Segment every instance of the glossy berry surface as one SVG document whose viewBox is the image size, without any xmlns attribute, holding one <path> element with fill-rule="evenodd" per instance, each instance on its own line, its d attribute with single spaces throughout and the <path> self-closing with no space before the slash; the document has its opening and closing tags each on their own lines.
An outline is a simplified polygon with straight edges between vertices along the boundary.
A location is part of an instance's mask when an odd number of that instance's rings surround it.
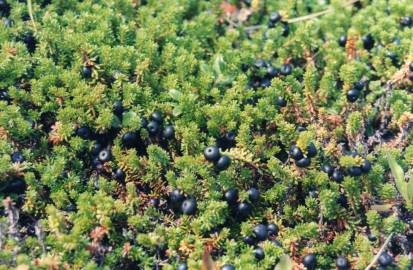
<svg viewBox="0 0 413 270">
<path fill-rule="evenodd" d="M 336 266 L 338 270 L 346 270 L 350 269 L 350 264 L 347 258 L 342 256 L 339 256 L 336 260 Z"/>
<path fill-rule="evenodd" d="M 260 193 L 257 189 L 253 187 L 248 190 L 248 196 L 250 201 L 254 203 L 258 202 L 260 197 Z"/>
<path fill-rule="evenodd" d="M 147 129 L 150 135 L 154 135 L 158 134 L 160 130 L 160 126 L 158 122 L 156 121 L 150 121 L 147 126 Z"/>
<path fill-rule="evenodd" d="M 345 35 L 342 36 L 341 35 L 338 41 L 339 46 L 344 47 L 346 46 L 347 40 L 347 36 Z"/>
<path fill-rule="evenodd" d="M 11 156 L 11 158 L 12 162 L 16 163 L 20 163 L 24 161 L 24 158 L 22 154 L 18 151 L 14 152 Z"/>
<path fill-rule="evenodd" d="M 352 89 L 347 92 L 347 99 L 348 101 L 353 103 L 353 102 L 357 101 L 360 96 L 360 91 L 356 89 Z"/>
<path fill-rule="evenodd" d="M 301 150 L 296 146 L 294 146 L 296 145 L 292 146 L 289 152 L 291 157 L 295 160 L 299 160 L 303 158 L 303 154 Z"/>
<path fill-rule="evenodd" d="M 265 258 L 265 254 L 263 249 L 261 247 L 257 247 L 254 251 L 254 255 L 257 260 L 263 260 Z"/>
<path fill-rule="evenodd" d="M 304 157 L 296 161 L 297 168 L 298 167 L 303 168 L 308 167 L 311 163 L 311 159 L 307 157 Z"/>
<path fill-rule="evenodd" d="M 219 158 L 215 165 L 216 169 L 220 171 L 226 170 L 230 165 L 231 164 L 231 160 L 228 156 L 224 155 Z"/>
<path fill-rule="evenodd" d="M 177 270 L 188 270 L 188 266 L 187 263 L 180 263 L 179 265 L 178 263 Z"/>
<path fill-rule="evenodd" d="M 278 226 L 277 225 L 272 223 L 273 224 L 268 224 L 267 227 L 268 235 L 273 236 L 277 234 L 279 230 Z"/>
<path fill-rule="evenodd" d="M 138 138 L 137 134 L 134 132 L 126 132 L 122 137 L 122 142 L 123 146 L 127 148 L 131 148 L 135 146 L 137 142 Z"/>
<path fill-rule="evenodd" d="M 238 190 L 234 188 L 230 188 L 225 192 L 224 197 L 228 204 L 233 205 L 237 203 L 238 197 Z"/>
<path fill-rule="evenodd" d="M 246 218 L 250 215 L 252 210 L 250 205 L 249 204 L 245 202 L 242 202 L 238 204 L 237 211 L 237 213 L 241 219 Z"/>
<path fill-rule="evenodd" d="M 280 74 L 286 76 L 291 74 L 293 69 L 292 70 L 292 66 L 289 64 L 283 64 L 280 69 Z"/>
<path fill-rule="evenodd" d="M 211 162 L 215 162 L 218 161 L 221 155 L 220 154 L 219 148 L 215 146 L 207 146 L 204 151 L 204 155 L 205 159 Z"/>
<path fill-rule="evenodd" d="M 393 262 L 393 258 L 389 253 L 385 252 L 384 252 L 379 256 L 378 263 L 382 266 L 390 266 Z"/>
<path fill-rule="evenodd" d="M 222 266 L 221 269 L 222 270 L 235 270 L 235 267 L 234 266 L 229 264 L 226 264 Z"/>
<path fill-rule="evenodd" d="M 174 136 L 174 127 L 171 125 L 169 125 L 165 127 L 162 134 L 165 139 L 172 139 Z"/>
<path fill-rule="evenodd" d="M 112 156 L 111 151 L 109 149 L 105 149 L 101 151 L 100 152 L 98 157 L 101 162 L 107 162 L 111 160 Z"/>
<path fill-rule="evenodd" d="M 315 269 L 317 264 L 317 260 L 316 255 L 311 253 L 312 254 L 309 254 L 305 255 L 302 262 L 305 267 L 310 270 Z"/>
<path fill-rule="evenodd" d="M 262 224 L 257 224 L 253 229 L 253 233 L 255 237 L 258 241 L 262 241 L 266 240 L 268 235 L 268 231 L 266 226 Z"/>
<path fill-rule="evenodd" d="M 327 175 L 331 177 L 332 176 L 334 172 L 334 168 L 331 165 L 325 164 L 323 165 L 322 166 L 322 171 L 326 173 Z"/>
<path fill-rule="evenodd" d="M 92 67 L 88 66 L 86 66 L 82 68 L 82 76 L 85 78 L 91 78 L 92 74 Z"/>
<path fill-rule="evenodd" d="M 331 179 L 339 183 L 341 183 L 344 179 L 344 174 L 342 170 L 340 169 L 335 169 L 331 177 Z"/>
<path fill-rule="evenodd" d="M 197 203 L 195 199 L 193 197 L 182 202 L 181 210 L 183 214 L 188 215 L 194 215 L 196 213 L 197 207 Z"/>
<path fill-rule="evenodd" d="M 310 157 L 315 157 L 317 154 L 317 150 L 316 146 L 312 143 L 310 143 L 307 147 L 307 156 Z"/>
<path fill-rule="evenodd" d="M 362 39 L 363 45 L 366 50 L 371 50 L 374 46 L 375 42 L 372 35 L 370 34 L 368 34 L 362 37 Z"/>
<path fill-rule="evenodd" d="M 163 117 L 162 114 L 158 111 L 156 111 L 151 114 L 151 119 L 154 121 L 158 122 L 160 125 L 163 121 Z"/>
</svg>

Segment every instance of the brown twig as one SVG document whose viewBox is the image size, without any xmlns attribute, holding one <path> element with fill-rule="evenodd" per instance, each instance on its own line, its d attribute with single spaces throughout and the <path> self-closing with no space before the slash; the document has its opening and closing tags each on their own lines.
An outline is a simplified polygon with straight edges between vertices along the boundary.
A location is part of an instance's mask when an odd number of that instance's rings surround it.
<svg viewBox="0 0 413 270">
<path fill-rule="evenodd" d="M 371 263 L 364 269 L 366 270 L 370 270 L 376 263 L 380 256 L 387 247 L 387 246 L 392 238 L 393 237 L 393 233 L 391 233 L 386 240 L 382 246 L 379 251 L 373 259 Z"/>
</svg>

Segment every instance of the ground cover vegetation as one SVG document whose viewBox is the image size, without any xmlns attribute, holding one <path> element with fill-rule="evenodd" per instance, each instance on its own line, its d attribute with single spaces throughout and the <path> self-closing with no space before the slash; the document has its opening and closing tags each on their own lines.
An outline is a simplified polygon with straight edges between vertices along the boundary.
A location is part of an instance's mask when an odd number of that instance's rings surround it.
<svg viewBox="0 0 413 270">
<path fill-rule="evenodd" d="M 0 199 L 0 269 L 202 269 L 206 270 L 257 269 L 412 269 L 413 234 L 413 0 L 383 0 L 340 1 L 298 0 L 287 1 L 251 0 L 83 0 L 0 0 Z"/>
</svg>

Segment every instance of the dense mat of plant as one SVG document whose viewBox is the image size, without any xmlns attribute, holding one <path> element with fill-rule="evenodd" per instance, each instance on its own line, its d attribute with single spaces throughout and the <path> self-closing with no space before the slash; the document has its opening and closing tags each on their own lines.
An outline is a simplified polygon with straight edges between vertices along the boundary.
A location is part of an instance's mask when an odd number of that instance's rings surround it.
<svg viewBox="0 0 413 270">
<path fill-rule="evenodd" d="M 153 0 L 50 0 L 25 1 L 0 0 L 0 196 L 3 202 L 0 211 L 0 269 L 208 269 L 273 269 L 280 262 L 298 269 L 363 269 L 371 263 L 378 269 L 411 269 L 413 246 L 413 178 L 413 172 L 413 84 L 413 30 L 412 26 L 413 4 L 411 0 L 336 1 L 300 0 L 293 1 Z"/>
</svg>

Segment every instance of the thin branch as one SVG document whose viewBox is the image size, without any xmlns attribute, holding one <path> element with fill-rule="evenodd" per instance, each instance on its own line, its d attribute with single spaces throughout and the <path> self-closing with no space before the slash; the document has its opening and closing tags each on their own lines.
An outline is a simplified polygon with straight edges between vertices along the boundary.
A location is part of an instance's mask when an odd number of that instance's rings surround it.
<svg viewBox="0 0 413 270">
<path fill-rule="evenodd" d="M 31 0 L 27 0 L 28 14 L 29 12 L 30 19 L 31 21 L 35 32 L 37 32 L 37 30 L 33 15 L 32 2 Z"/>
<path fill-rule="evenodd" d="M 330 6 L 330 7 L 325 10 L 307 15 L 286 20 L 286 22 L 290 24 L 304 21 L 313 19 L 326 14 L 331 13 L 335 10 Z M 264 25 L 255 25 L 244 28 L 247 31 L 252 31 L 260 29 L 264 27 Z M 351 6 L 360 0 L 351 0 L 344 4 L 343 3 L 343 7 L 346 7 Z"/>
<path fill-rule="evenodd" d="M 371 263 L 365 268 L 365 270 L 369 270 L 375 265 L 378 260 L 380 256 L 387 247 L 387 246 L 392 238 L 393 237 L 393 233 L 391 233 L 386 240 L 379 251 L 373 259 Z"/>
</svg>

